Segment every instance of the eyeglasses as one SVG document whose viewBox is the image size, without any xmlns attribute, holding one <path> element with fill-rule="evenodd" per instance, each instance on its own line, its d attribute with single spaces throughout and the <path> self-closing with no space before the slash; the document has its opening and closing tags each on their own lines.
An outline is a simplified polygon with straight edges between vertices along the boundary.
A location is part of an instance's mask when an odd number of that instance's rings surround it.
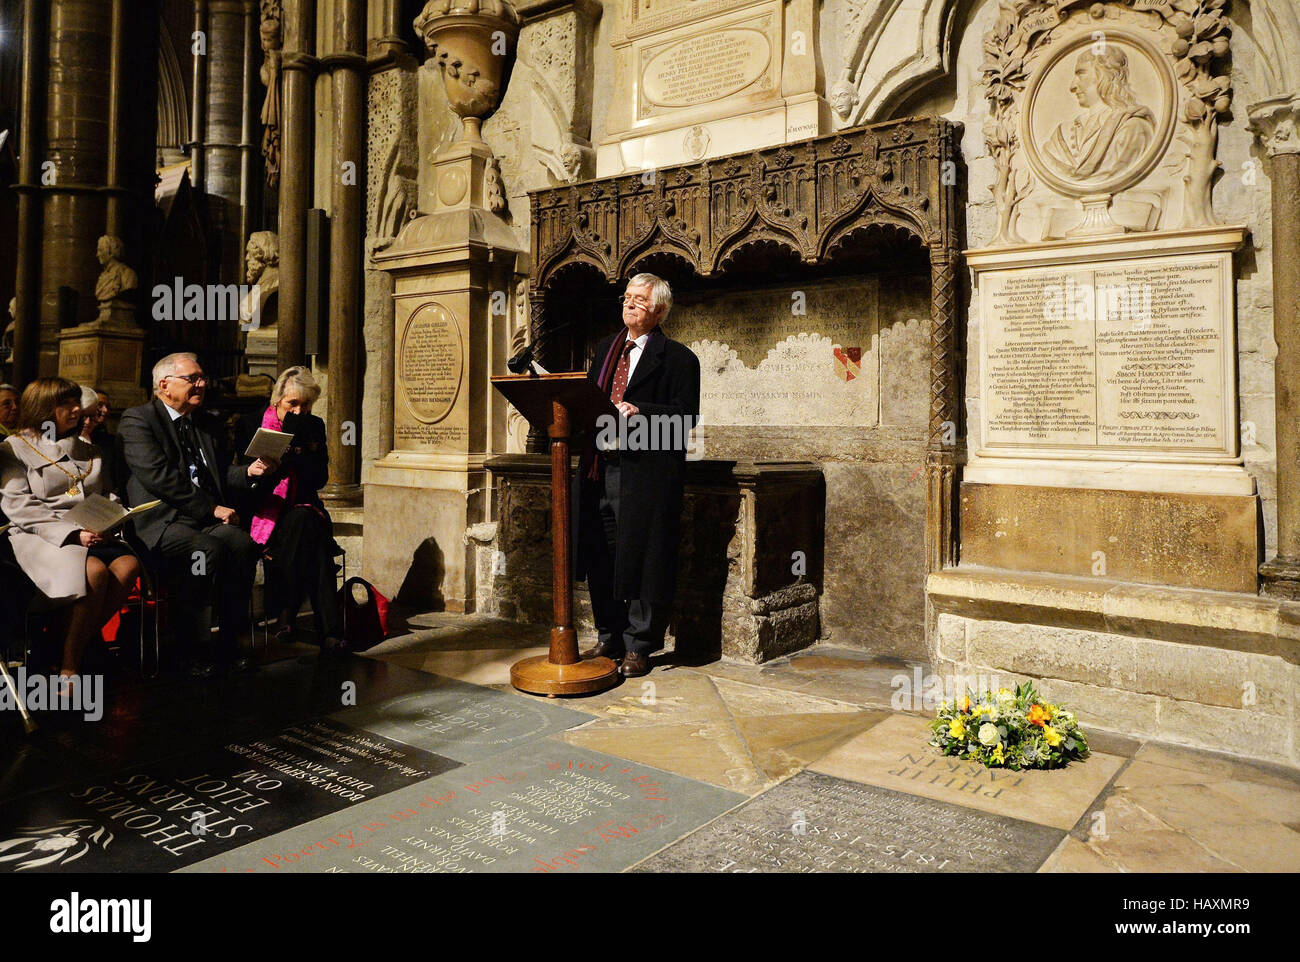
<svg viewBox="0 0 1300 962">
<path fill-rule="evenodd" d="M 185 380 L 194 386 L 205 385 L 210 381 L 204 374 L 190 374 L 188 375 L 169 375 L 166 377 L 173 377 Z"/>
</svg>

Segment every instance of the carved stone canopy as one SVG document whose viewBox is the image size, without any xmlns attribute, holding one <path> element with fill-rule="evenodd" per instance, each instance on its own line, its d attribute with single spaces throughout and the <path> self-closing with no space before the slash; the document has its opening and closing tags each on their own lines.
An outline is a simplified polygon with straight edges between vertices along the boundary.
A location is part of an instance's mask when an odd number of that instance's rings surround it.
<svg viewBox="0 0 1300 962">
<path fill-rule="evenodd" d="M 958 358 L 959 184 L 958 150 L 961 126 L 938 118 L 909 118 L 858 128 L 811 140 L 667 168 L 531 192 L 532 269 L 529 292 L 531 336 L 542 364 L 557 371 L 573 361 L 574 316 L 580 305 L 570 303 L 559 280 L 572 272 L 596 273 L 612 284 L 660 258 L 686 265 L 701 280 L 718 277 L 755 248 L 779 249 L 812 279 L 837 262 L 837 255 L 865 234 L 894 233 L 928 250 L 931 286 L 927 539 L 927 561 L 933 571 L 955 559 L 956 473 L 954 426 L 959 424 Z"/>
<path fill-rule="evenodd" d="M 631 174 L 530 193 L 535 264 L 534 287 L 545 288 L 557 271 L 578 261 L 595 267 L 611 281 L 630 275 L 635 264 L 655 254 L 675 255 L 702 277 L 714 276 L 743 247 L 766 241 L 784 248 L 806 265 L 822 264 L 845 237 L 869 224 L 894 227 L 914 236 L 926 247 L 956 251 L 955 125 L 939 119 L 915 118 L 848 130 L 828 137 L 639 174 Z"/>
</svg>

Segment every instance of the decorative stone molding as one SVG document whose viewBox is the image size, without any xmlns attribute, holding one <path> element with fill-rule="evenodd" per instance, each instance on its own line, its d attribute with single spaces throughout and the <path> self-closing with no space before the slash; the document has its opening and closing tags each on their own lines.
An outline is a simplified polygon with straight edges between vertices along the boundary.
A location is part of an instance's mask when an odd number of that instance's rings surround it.
<svg viewBox="0 0 1300 962">
<path fill-rule="evenodd" d="M 1292 97 L 1278 98 L 1253 105 L 1249 108 L 1250 128 L 1270 157 L 1282 154 L 1300 154 L 1300 94 Z"/>
<path fill-rule="evenodd" d="M 1228 0 L 1112 0 L 1087 4 L 1081 0 L 1015 0 L 1002 5 L 996 25 L 985 35 L 982 74 L 991 110 L 984 141 L 997 166 L 993 192 L 999 220 L 993 246 L 1022 243 L 1016 219 L 1038 224 L 1033 241 L 1063 236 L 1208 226 L 1218 223 L 1211 208 L 1211 186 L 1220 164 L 1216 159 L 1218 117 L 1230 108 L 1231 88 L 1224 59 L 1228 53 L 1230 26 L 1223 13 Z"/>
<path fill-rule="evenodd" d="M 849 0 L 844 21 L 840 25 L 842 70 L 830 90 L 832 106 L 845 127 L 885 118 L 889 110 L 917 88 L 948 72 L 950 66 L 952 25 L 957 2 L 948 0 Z M 898 42 L 905 37 L 913 38 L 911 44 Z"/>
<path fill-rule="evenodd" d="M 263 61 L 259 74 L 261 82 L 267 91 L 261 111 L 261 122 L 263 126 L 262 153 L 265 160 L 265 171 L 268 185 L 274 187 L 278 184 L 280 169 L 281 62 L 283 43 L 283 14 L 281 0 L 261 0 L 260 40 L 263 53 Z"/>
</svg>

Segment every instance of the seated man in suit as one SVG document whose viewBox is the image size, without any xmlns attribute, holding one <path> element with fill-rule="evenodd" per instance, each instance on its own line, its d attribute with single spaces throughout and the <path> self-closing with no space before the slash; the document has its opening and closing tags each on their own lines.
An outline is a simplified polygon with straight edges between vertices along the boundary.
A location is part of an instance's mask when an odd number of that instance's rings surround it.
<svg viewBox="0 0 1300 962">
<path fill-rule="evenodd" d="M 239 525 L 239 516 L 231 506 L 237 495 L 248 492 L 264 476 L 274 473 L 276 465 L 259 459 L 248 465 L 235 464 L 223 441 L 225 431 L 217 420 L 201 411 L 207 381 L 194 353 L 176 353 L 163 358 L 153 368 L 154 399 L 123 412 L 118 430 L 125 464 L 130 473 L 125 486 L 128 503 L 135 505 L 157 499 L 164 503 L 136 519 L 136 531 L 147 547 L 163 555 L 169 572 L 179 577 L 182 595 L 169 606 L 178 641 L 194 639 L 206 648 L 213 605 L 217 608 L 220 637 L 216 661 L 222 666 L 246 671 L 254 666 L 251 658 L 239 655 L 238 638 L 246 623 L 259 547 Z M 214 671 L 201 652 L 191 672 L 203 676 Z"/>
</svg>

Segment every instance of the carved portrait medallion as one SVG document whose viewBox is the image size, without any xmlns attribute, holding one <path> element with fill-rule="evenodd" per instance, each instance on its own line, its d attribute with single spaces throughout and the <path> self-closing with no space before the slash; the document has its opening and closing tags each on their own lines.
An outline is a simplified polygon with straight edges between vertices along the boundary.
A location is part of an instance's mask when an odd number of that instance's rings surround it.
<svg viewBox="0 0 1300 962">
<path fill-rule="evenodd" d="M 1082 34 L 1052 52 L 1029 80 L 1020 121 L 1026 158 L 1035 174 L 1057 192 L 1074 197 L 1115 193 L 1135 185 L 1154 169 L 1169 145 L 1174 125 L 1175 81 L 1167 59 L 1136 34 L 1109 31 L 1104 34 Z"/>
</svg>

